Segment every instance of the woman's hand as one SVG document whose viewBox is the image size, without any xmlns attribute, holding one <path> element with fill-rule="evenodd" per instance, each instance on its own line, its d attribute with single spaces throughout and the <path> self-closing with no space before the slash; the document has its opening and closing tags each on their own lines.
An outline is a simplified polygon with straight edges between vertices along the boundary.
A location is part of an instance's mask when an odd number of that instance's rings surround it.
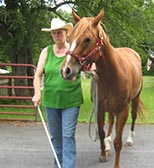
<svg viewBox="0 0 154 168">
<path fill-rule="evenodd" d="M 32 99 L 32 101 L 35 107 L 39 105 L 40 105 L 41 100 L 41 96 L 39 95 L 34 95 Z"/>
</svg>

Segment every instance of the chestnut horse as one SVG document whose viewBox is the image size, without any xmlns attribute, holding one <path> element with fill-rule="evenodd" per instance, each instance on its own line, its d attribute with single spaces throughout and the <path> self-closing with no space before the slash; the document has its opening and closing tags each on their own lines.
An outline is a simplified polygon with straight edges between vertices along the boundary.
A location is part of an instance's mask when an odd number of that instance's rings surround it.
<svg viewBox="0 0 154 168">
<path fill-rule="evenodd" d="M 143 115 L 143 104 L 140 99 L 140 95 L 142 88 L 142 79 L 141 60 L 139 54 L 132 49 L 128 48 L 114 48 L 111 44 L 108 37 L 104 31 L 100 23 L 102 18 L 104 14 L 104 10 L 101 10 L 99 14 L 94 18 L 90 17 L 86 17 L 80 18 L 74 11 L 72 12 L 74 20 L 76 23 L 72 32 L 70 35 L 70 48 L 66 55 L 65 59 L 61 67 L 61 73 L 64 79 L 71 81 L 76 80 L 77 77 L 81 70 L 87 70 L 93 62 L 95 64 L 97 73 L 99 77 L 97 82 L 98 84 L 98 107 L 97 122 L 101 148 L 100 160 L 104 161 L 108 158 L 108 153 L 106 150 L 106 137 L 104 128 L 105 122 L 105 112 L 109 112 L 109 127 L 108 136 L 110 136 L 112 129 L 114 118 L 116 116 L 116 124 L 114 144 L 115 152 L 115 159 L 114 168 L 120 168 L 120 154 L 122 147 L 122 137 L 124 126 L 128 117 L 130 102 L 132 106 L 132 112 L 131 110 L 132 118 L 131 133 L 128 139 L 129 142 L 132 143 L 132 137 L 134 133 L 134 129 L 135 121 L 137 117 L 137 112 L 141 112 Z"/>
</svg>

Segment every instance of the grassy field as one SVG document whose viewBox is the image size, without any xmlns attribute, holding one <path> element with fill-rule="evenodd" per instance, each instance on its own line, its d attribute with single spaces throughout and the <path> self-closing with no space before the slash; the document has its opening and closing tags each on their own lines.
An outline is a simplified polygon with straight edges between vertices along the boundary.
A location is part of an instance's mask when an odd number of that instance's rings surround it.
<svg viewBox="0 0 154 168">
<path fill-rule="evenodd" d="M 148 123 L 153 124 L 154 124 L 154 76 L 151 77 L 147 76 L 149 77 L 144 77 L 143 89 L 141 95 L 141 97 L 144 103 L 148 110 L 148 112 L 146 114 L 146 118 L 147 116 Z"/>
<path fill-rule="evenodd" d="M 146 123 L 146 124 L 151 123 L 149 124 L 154 124 L 154 76 L 145 76 L 144 79 L 143 89 L 141 95 L 142 100 L 146 107 L 147 107 L 148 111 L 148 112 L 145 113 L 147 120 L 148 121 L 144 121 L 139 118 L 137 119 L 137 123 L 141 124 Z M 93 106 L 90 99 L 90 79 L 84 79 L 86 80 L 82 80 L 82 86 L 84 99 L 84 103 L 85 104 L 81 105 L 81 108 L 79 116 L 79 122 L 83 122 L 87 123 L 89 122 L 89 118 L 92 110 L 92 106 Z M 127 123 L 131 123 L 131 118 L 129 115 L 127 122 Z M 46 121 L 46 116 L 44 111 L 42 107 L 43 114 Z M 15 111 L 18 109 L 14 109 L 11 111 Z M 39 116 L 38 118 L 38 122 L 40 120 Z M 10 117 L 5 115 L 4 117 Z M 30 120 L 33 117 L 29 117 Z M 14 115 L 11 117 L 15 117 Z M 1 114 L 0 117 L 2 117 Z M 18 117 L 20 117 L 19 115 Z M 7 109 L 6 110 L 7 112 Z"/>
<path fill-rule="evenodd" d="M 154 124 L 154 77 L 149 76 L 145 76 L 144 79 L 143 89 L 141 94 L 141 98 L 146 107 L 147 107 L 148 111 L 148 112 L 145 113 L 145 115 L 147 119 L 147 121 L 145 121 L 141 120 L 138 116 L 137 123 L 147 123 Z M 84 98 L 84 103 L 81 107 L 79 118 L 79 122 L 89 122 L 89 118 L 92 108 L 92 104 L 90 100 L 90 94 L 89 83 L 90 83 L 89 79 L 87 79 L 82 81 L 82 85 Z M 127 123 L 130 123 L 131 121 L 131 117 L 129 116 Z"/>
</svg>

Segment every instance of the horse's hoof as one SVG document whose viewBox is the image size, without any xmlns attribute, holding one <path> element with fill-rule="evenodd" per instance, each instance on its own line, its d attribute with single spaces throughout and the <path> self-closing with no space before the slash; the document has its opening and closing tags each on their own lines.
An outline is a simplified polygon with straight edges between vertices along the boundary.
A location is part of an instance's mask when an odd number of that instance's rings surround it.
<svg viewBox="0 0 154 168">
<path fill-rule="evenodd" d="M 133 146 L 133 142 L 131 141 L 127 141 L 126 140 L 125 147 L 129 147 Z"/>
<path fill-rule="evenodd" d="M 108 157 L 109 155 L 110 157 L 111 151 L 111 149 L 109 149 L 105 150 L 105 151 Z"/>
<path fill-rule="evenodd" d="M 133 139 L 135 135 L 135 132 L 131 131 L 130 132 L 125 144 L 125 147 L 129 147 L 133 146 Z"/>
<path fill-rule="evenodd" d="M 108 158 L 107 156 L 99 156 L 99 161 L 102 162 L 107 162 Z"/>
</svg>

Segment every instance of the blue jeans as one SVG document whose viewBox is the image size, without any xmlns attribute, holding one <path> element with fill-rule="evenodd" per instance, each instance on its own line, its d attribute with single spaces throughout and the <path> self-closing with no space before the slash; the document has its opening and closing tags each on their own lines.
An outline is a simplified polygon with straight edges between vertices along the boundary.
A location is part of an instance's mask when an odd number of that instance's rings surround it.
<svg viewBox="0 0 154 168">
<path fill-rule="evenodd" d="M 79 111 L 80 107 L 74 107 L 72 108 L 58 109 L 50 108 L 46 108 L 46 112 L 48 121 L 48 125 L 51 136 L 51 139 L 58 158 L 62 168 L 75 168 L 76 156 L 76 151 L 75 134 L 76 126 L 77 124 Z M 56 161 L 55 159 L 54 162 L 54 168 L 58 168 Z"/>
</svg>

